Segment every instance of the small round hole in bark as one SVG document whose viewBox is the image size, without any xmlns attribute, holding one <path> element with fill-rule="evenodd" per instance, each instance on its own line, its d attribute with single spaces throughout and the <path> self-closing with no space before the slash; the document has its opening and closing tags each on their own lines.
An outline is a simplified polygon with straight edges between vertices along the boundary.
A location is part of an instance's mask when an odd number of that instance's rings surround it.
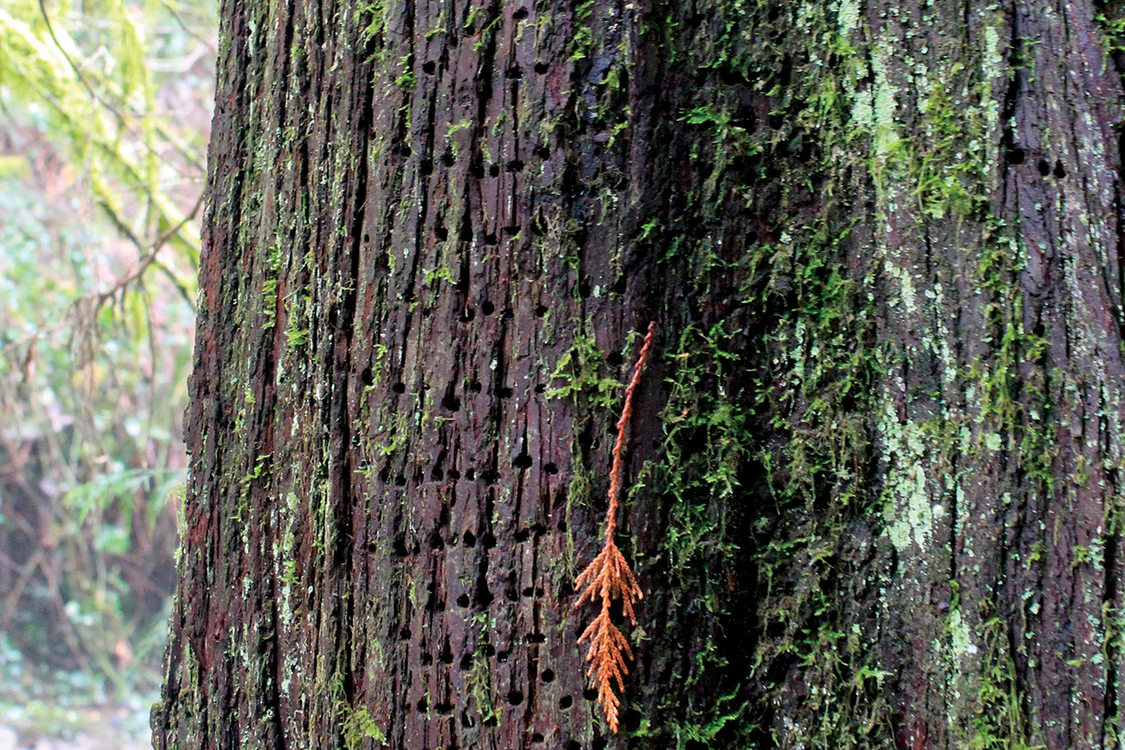
<svg viewBox="0 0 1125 750">
<path fill-rule="evenodd" d="M 399 634 L 400 639 L 406 640 L 411 637 L 411 631 L 407 628 L 401 628 Z"/>
<path fill-rule="evenodd" d="M 544 472 L 549 475 L 554 475 L 558 474 L 558 469 L 556 464 L 552 462 L 546 463 L 543 468 Z"/>
<path fill-rule="evenodd" d="M 362 371 L 361 375 L 361 379 L 364 385 L 368 386 L 372 385 L 374 381 L 373 369 L 369 366 Z"/>
<path fill-rule="evenodd" d="M 525 587 L 522 592 L 522 596 L 526 598 L 532 598 L 534 595 L 534 587 Z"/>
<path fill-rule="evenodd" d="M 547 669 L 542 672 L 540 676 L 543 683 L 549 684 L 554 681 L 555 677 L 555 673 L 551 669 Z"/>
<path fill-rule="evenodd" d="M 536 307 L 535 312 L 535 316 L 541 318 L 545 316 L 550 309 L 545 305 L 541 304 Z"/>
<path fill-rule="evenodd" d="M 481 308 L 482 312 L 486 315 L 491 315 L 495 310 L 495 306 L 490 300 L 486 300 L 482 303 Z"/>
<path fill-rule="evenodd" d="M 489 174 L 491 177 L 495 177 L 499 176 L 500 172 L 500 167 L 498 164 L 494 164 L 489 167 Z"/>
<path fill-rule="evenodd" d="M 398 557 L 404 557 L 408 556 L 408 551 L 406 545 L 405 536 L 399 536 L 395 538 L 392 546 L 393 554 Z"/>
<path fill-rule="evenodd" d="M 530 537 L 530 532 L 526 529 L 521 529 L 516 531 L 515 536 L 515 542 L 520 543 L 528 541 Z"/>
<path fill-rule="evenodd" d="M 510 652 L 506 650 L 497 652 L 496 659 L 499 664 L 504 664 L 508 662 L 510 657 Z"/>
<path fill-rule="evenodd" d="M 452 394 L 447 394 L 442 401 L 442 406 L 447 410 L 451 412 L 456 412 L 460 410 L 461 404 L 460 398 L 459 398 Z"/>
<path fill-rule="evenodd" d="M 416 706 L 418 713 L 425 713 L 428 709 L 428 704 L 427 700 L 423 696 L 418 702 Z"/>
<path fill-rule="evenodd" d="M 384 484 L 388 482 L 390 477 L 390 471 L 388 467 L 385 467 L 380 470 L 378 477 L 380 482 L 384 483 Z"/>
<path fill-rule="evenodd" d="M 582 692 L 583 699 L 589 701 L 593 701 L 597 699 L 597 691 L 592 688 L 587 688 Z"/>
<path fill-rule="evenodd" d="M 559 701 L 559 708 L 563 710 L 569 709 L 573 704 L 573 697 L 569 696 L 562 696 Z M 570 747 L 580 747 L 577 743 L 573 742 L 570 745 Z"/>
<path fill-rule="evenodd" d="M 509 704 L 514 706 L 519 705 L 523 702 L 524 697 L 522 692 L 518 690 L 513 690 L 509 692 L 507 697 Z"/>
<path fill-rule="evenodd" d="M 467 671 L 472 668 L 473 658 L 471 654 L 464 654 L 461 659 L 459 664 L 461 671 Z"/>
<path fill-rule="evenodd" d="M 540 537 L 547 532 L 547 527 L 540 523 L 536 522 L 537 523 L 532 524 L 530 528 L 531 533 L 536 537 Z"/>
<path fill-rule="evenodd" d="M 420 663 L 424 666 L 428 666 L 432 664 L 433 660 L 432 655 L 428 652 L 423 652 L 420 657 Z"/>
<path fill-rule="evenodd" d="M 513 173 L 521 172 L 524 167 L 524 162 L 520 160 L 512 160 L 507 163 L 506 168 L 508 172 Z"/>
<path fill-rule="evenodd" d="M 474 726 L 473 720 L 469 715 L 468 711 L 463 711 L 461 715 L 461 723 L 462 727 L 466 728 L 470 728 Z"/>
<path fill-rule="evenodd" d="M 460 472 L 455 469 L 450 469 L 447 474 L 449 479 L 455 481 L 460 479 Z"/>
<path fill-rule="evenodd" d="M 583 280 L 579 285 L 578 289 L 579 295 L 583 299 L 587 298 L 591 296 L 592 290 L 591 286 L 588 280 Z"/>
<path fill-rule="evenodd" d="M 1061 161 L 1062 160 L 1057 160 L 1055 164 L 1054 168 L 1052 172 L 1053 176 L 1060 179 L 1066 177 L 1066 171 Z"/>
<path fill-rule="evenodd" d="M 513 14 L 513 20 L 521 21 L 527 18 L 529 13 L 528 9 L 525 7 L 521 7 L 516 10 Z"/>
<path fill-rule="evenodd" d="M 405 475 L 400 474 L 396 476 L 394 481 L 395 485 L 399 487 L 404 487 L 407 482 Z"/>
<path fill-rule="evenodd" d="M 448 230 L 443 226 L 439 226 L 435 228 L 435 234 L 436 238 L 440 241 L 445 241 L 448 237 Z"/>
<path fill-rule="evenodd" d="M 406 157 L 410 157 L 412 154 L 412 149 L 408 146 L 403 145 L 400 149 L 399 152 L 401 156 Z"/>
<path fill-rule="evenodd" d="M 462 311 L 460 317 L 461 321 L 466 323 L 474 320 L 475 316 L 475 311 L 470 307 L 465 307 Z"/>
<path fill-rule="evenodd" d="M 546 387 L 544 384 L 540 383 L 534 387 L 534 394 L 541 394 L 545 393 Z"/>
<path fill-rule="evenodd" d="M 454 156 L 451 151 L 447 151 L 442 155 L 441 160 L 444 166 L 449 167 L 453 166 L 455 162 Z"/>
<path fill-rule="evenodd" d="M 543 160 L 548 160 L 551 156 L 551 152 L 549 148 L 545 146 L 538 146 L 533 149 L 533 154 L 537 157 Z"/>
<path fill-rule="evenodd" d="M 485 235 L 484 241 L 486 245 L 496 245 L 498 242 L 497 234 L 493 233 L 489 233 Z"/>
<path fill-rule="evenodd" d="M 549 69 L 548 63 L 543 62 L 538 62 L 534 65 L 534 69 L 536 73 L 541 75 L 547 73 Z"/>
<path fill-rule="evenodd" d="M 484 644 L 483 652 L 486 657 L 491 657 L 495 656 L 496 652 L 495 647 L 491 644 Z"/>
<path fill-rule="evenodd" d="M 497 482 L 499 478 L 499 472 L 490 468 L 484 470 L 481 474 L 481 478 L 485 483 L 492 484 Z"/>
<path fill-rule="evenodd" d="M 476 538 L 472 531 L 466 531 L 463 537 L 463 544 L 466 546 L 471 548 L 475 546 L 476 542 Z"/>
<path fill-rule="evenodd" d="M 491 728 L 497 725 L 498 721 L 495 715 L 491 715 L 482 721 L 482 726 Z"/>
<path fill-rule="evenodd" d="M 608 354 L 607 359 L 608 364 L 614 367 L 618 367 L 622 365 L 624 361 L 622 354 L 618 351 L 613 351 Z"/>
<path fill-rule="evenodd" d="M 439 466 L 435 466 L 431 471 L 431 480 L 436 481 L 440 481 L 444 478 L 444 473 L 443 469 Z"/>
<path fill-rule="evenodd" d="M 547 639 L 545 634 L 538 632 L 533 632 L 527 636 L 527 643 L 532 644 L 540 644 L 545 643 Z"/>
<path fill-rule="evenodd" d="M 423 64 L 422 68 L 424 73 L 432 75 L 436 72 L 436 63 L 433 61 L 428 61 Z"/>
<path fill-rule="evenodd" d="M 514 312 L 512 308 L 505 308 L 501 314 L 501 320 L 505 322 L 511 322 L 514 318 Z"/>
<path fill-rule="evenodd" d="M 392 391 L 397 394 L 403 394 L 406 389 L 405 384 L 401 382 L 397 382 L 392 385 Z"/>
<path fill-rule="evenodd" d="M 476 592 L 475 601 L 478 607 L 485 608 L 489 606 L 495 598 L 491 591 L 486 588 L 482 588 Z M 491 656 L 496 651 L 490 645 L 485 649 L 493 649 L 487 655 Z"/>
<path fill-rule="evenodd" d="M 503 227 L 503 233 L 509 236 L 514 236 L 520 233 L 520 227 L 517 225 L 511 225 Z"/>
<path fill-rule="evenodd" d="M 567 524 L 565 520 L 560 520 L 556 526 L 557 530 L 561 533 L 565 533 L 567 530 Z"/>
<path fill-rule="evenodd" d="M 513 462 L 516 467 L 522 469 L 530 468 L 532 464 L 532 460 L 529 454 L 522 453 L 515 457 Z"/>
<path fill-rule="evenodd" d="M 531 739 L 531 743 L 542 743 L 544 740 L 544 735 L 538 732 L 533 732 Z"/>
<path fill-rule="evenodd" d="M 519 600 L 519 596 L 518 593 L 514 587 L 510 587 L 505 590 L 505 597 L 507 601 L 511 602 L 515 602 Z"/>
<path fill-rule="evenodd" d="M 482 164 L 478 162 L 475 162 L 470 165 L 470 174 L 473 178 L 478 179 L 482 179 L 484 176 L 484 169 Z"/>
<path fill-rule="evenodd" d="M 1045 177 L 1049 174 L 1051 168 L 1049 164 L 1046 160 L 1041 159 L 1038 163 L 1037 167 L 1040 174 Z"/>
<path fill-rule="evenodd" d="M 453 708 L 454 708 L 453 704 L 445 702 L 440 702 L 435 705 L 435 710 L 440 714 L 444 716 L 452 716 Z"/>
<path fill-rule="evenodd" d="M 432 550 L 442 550 L 445 546 L 444 540 L 439 533 L 435 531 L 430 536 L 429 541 L 429 545 Z"/>
<path fill-rule="evenodd" d="M 475 393 L 479 393 L 483 390 L 483 386 L 481 382 L 477 380 L 472 380 L 468 387 L 469 391 Z"/>
<path fill-rule="evenodd" d="M 518 66 L 512 66 L 507 69 L 506 74 L 507 79 L 522 79 L 522 69 Z"/>
<path fill-rule="evenodd" d="M 1007 160 L 1010 164 L 1017 165 L 1024 164 L 1026 156 L 1025 150 L 1021 147 L 1015 147 L 1007 152 Z"/>
<path fill-rule="evenodd" d="M 466 480 L 471 481 L 475 481 L 476 473 L 474 469 L 471 468 L 466 470 L 465 475 Z"/>
<path fill-rule="evenodd" d="M 457 597 L 457 602 L 458 606 L 463 607 L 467 607 L 470 602 L 470 597 L 464 593 Z"/>
</svg>

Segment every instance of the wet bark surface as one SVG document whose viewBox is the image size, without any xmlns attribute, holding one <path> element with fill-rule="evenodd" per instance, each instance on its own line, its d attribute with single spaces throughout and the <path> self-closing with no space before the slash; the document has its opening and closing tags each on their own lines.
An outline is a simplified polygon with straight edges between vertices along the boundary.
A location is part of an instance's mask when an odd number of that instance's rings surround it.
<svg viewBox="0 0 1125 750">
<path fill-rule="evenodd" d="M 606 747 L 1105 747 L 1120 733 L 1121 467 L 1120 77 L 1108 63 L 1089 3 L 816 3 L 507 2 L 325 3 L 224 3 L 192 400 L 186 422 L 192 465 L 164 697 L 152 714 L 156 747 L 602 748 Z M 644 588 L 620 736 L 609 736 L 597 715 L 577 637 L 593 612 L 574 608 L 573 576 L 597 553 L 619 400 L 641 335 L 655 320 L 657 347 L 636 396 L 619 539 Z"/>
</svg>

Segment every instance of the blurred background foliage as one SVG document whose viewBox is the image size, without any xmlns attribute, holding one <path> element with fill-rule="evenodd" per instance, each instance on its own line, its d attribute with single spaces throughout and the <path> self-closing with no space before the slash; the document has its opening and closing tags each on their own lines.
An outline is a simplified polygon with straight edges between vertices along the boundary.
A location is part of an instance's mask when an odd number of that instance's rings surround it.
<svg viewBox="0 0 1125 750">
<path fill-rule="evenodd" d="M 185 463 L 180 427 L 191 355 L 200 208 L 213 89 L 216 18 L 215 1 L 5 0 L 0 5 L 0 724 L 28 733 L 39 723 L 81 730 L 90 706 L 135 706 L 139 733 L 157 685 L 175 572 L 176 519 Z M 124 747 L 121 736 L 107 739 L 106 747 Z"/>
</svg>

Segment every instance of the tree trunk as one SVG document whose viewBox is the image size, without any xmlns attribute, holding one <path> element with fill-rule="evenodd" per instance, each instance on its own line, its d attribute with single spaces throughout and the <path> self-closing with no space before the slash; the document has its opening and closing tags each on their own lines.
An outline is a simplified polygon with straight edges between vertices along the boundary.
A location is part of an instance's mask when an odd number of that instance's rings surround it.
<svg viewBox="0 0 1125 750">
<path fill-rule="evenodd" d="M 1113 42 L 1113 10 L 1077 2 L 685 0 L 374 0 L 287 4 L 224 1 L 199 321 L 187 430 L 192 467 L 163 700 L 152 712 L 156 748 L 1060 748 L 1118 747 L 1122 728 L 1122 431 L 1125 418 L 1121 293 L 1121 78 L 1102 46 Z M 616 538 L 644 590 L 635 628 L 613 613 L 633 647 L 619 735 L 607 732 L 577 639 L 595 608 L 575 605 L 574 577 L 600 550 L 616 423 L 641 337 L 651 321 L 658 332 L 627 430 L 624 501 Z"/>
</svg>

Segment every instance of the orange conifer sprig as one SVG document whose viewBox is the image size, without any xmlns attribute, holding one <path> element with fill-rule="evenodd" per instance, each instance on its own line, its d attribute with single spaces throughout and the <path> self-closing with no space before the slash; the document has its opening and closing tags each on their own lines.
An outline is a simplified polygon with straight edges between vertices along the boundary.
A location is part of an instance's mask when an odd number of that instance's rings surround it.
<svg viewBox="0 0 1125 750">
<path fill-rule="evenodd" d="M 604 548 L 576 580 L 576 587 L 582 592 L 575 606 L 600 599 L 601 611 L 578 638 L 579 645 L 589 640 L 587 657 L 588 667 L 587 674 L 595 683 L 600 704 L 611 732 L 617 733 L 620 699 L 612 687 L 615 681 L 619 692 L 624 692 L 624 676 L 629 672 L 625 661 L 634 657 L 625 636 L 610 620 L 610 606 L 615 599 L 619 599 L 626 617 L 635 625 L 634 602 L 644 597 L 633 572 L 614 541 L 622 468 L 622 454 L 632 410 L 632 400 L 649 352 L 655 329 L 655 323 L 650 323 L 630 382 L 626 389 L 625 402 L 617 427 L 617 435 L 613 450 Z"/>
</svg>

